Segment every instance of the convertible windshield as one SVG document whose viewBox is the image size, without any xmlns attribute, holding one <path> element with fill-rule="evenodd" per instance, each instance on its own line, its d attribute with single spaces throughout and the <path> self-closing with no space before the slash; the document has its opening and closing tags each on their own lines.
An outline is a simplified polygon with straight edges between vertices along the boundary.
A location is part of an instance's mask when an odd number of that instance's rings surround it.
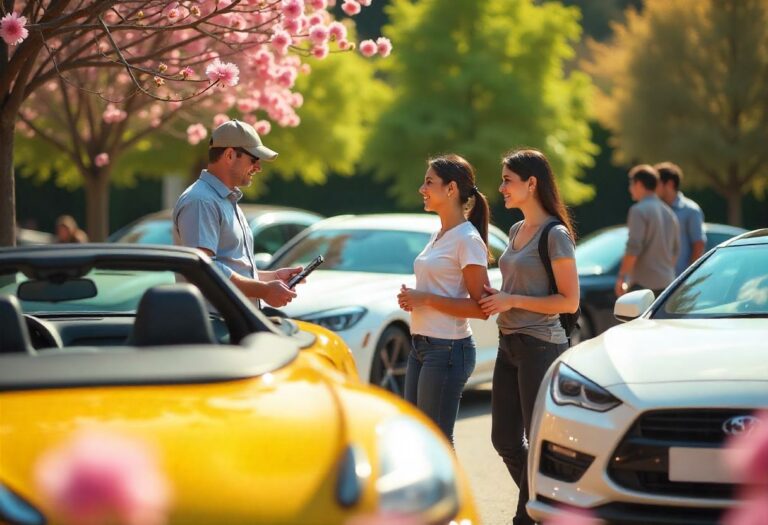
<svg viewBox="0 0 768 525">
<path fill-rule="evenodd" d="M 156 285 L 176 282 L 176 273 L 168 271 L 147 271 L 94 269 L 82 277 L 93 281 L 97 292 L 95 296 L 87 299 L 65 300 L 54 302 L 30 301 L 21 301 L 22 311 L 29 314 L 79 312 L 119 313 L 135 311 L 142 296 L 147 289 Z M 18 273 L 14 275 L 0 275 L 0 294 L 18 295 L 19 284 L 28 280 L 23 274 Z"/>
<path fill-rule="evenodd" d="M 711 318 L 768 317 L 768 245 L 751 245 L 749 246 L 735 246 L 719 249 L 708 258 L 679 285 L 657 310 L 654 317 L 659 318 Z"/>
<path fill-rule="evenodd" d="M 315 230 L 270 264 L 273 268 L 307 264 L 318 255 L 324 255 L 325 261 L 319 269 L 324 270 L 367 272 L 395 274 L 409 274 L 413 272 L 413 262 L 429 240 L 429 234 L 421 232 L 382 230 Z"/>
</svg>

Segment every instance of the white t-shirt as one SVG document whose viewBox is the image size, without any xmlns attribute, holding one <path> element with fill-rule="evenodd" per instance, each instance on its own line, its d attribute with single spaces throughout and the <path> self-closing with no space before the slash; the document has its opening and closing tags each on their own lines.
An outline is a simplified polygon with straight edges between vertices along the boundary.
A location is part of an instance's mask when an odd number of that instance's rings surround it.
<svg viewBox="0 0 768 525">
<path fill-rule="evenodd" d="M 433 234 L 426 246 L 414 261 L 414 271 L 416 278 L 415 290 L 453 298 L 470 298 L 462 271 L 467 265 L 480 265 L 487 268 L 487 248 L 476 228 L 468 221 L 449 229 L 440 239 L 436 240 L 437 232 Z M 431 307 L 417 307 L 411 313 L 411 333 L 431 337 L 447 339 L 460 339 L 470 336 L 472 332 L 467 318 L 460 318 L 443 313 Z"/>
</svg>

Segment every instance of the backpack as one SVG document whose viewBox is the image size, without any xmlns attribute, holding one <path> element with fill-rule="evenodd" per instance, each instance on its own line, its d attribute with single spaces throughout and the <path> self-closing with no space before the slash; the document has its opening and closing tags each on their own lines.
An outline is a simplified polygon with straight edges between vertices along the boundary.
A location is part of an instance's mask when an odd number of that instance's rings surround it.
<svg viewBox="0 0 768 525">
<path fill-rule="evenodd" d="M 545 226 L 541 234 L 538 247 L 539 254 L 548 276 L 551 293 L 556 295 L 558 292 L 557 287 L 548 251 L 548 239 L 550 230 L 554 227 L 563 223 L 556 221 L 552 221 Z M 578 321 L 581 311 L 580 306 L 575 313 L 561 313 L 559 316 L 561 324 L 569 340 L 574 330 L 579 326 Z"/>
</svg>

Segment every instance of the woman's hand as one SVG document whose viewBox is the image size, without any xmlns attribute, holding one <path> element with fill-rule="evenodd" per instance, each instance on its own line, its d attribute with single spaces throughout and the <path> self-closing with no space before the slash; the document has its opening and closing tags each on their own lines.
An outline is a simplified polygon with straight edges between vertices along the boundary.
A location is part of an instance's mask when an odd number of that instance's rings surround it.
<svg viewBox="0 0 768 525">
<path fill-rule="evenodd" d="M 515 306 L 517 296 L 505 293 L 484 284 L 484 290 L 486 294 L 478 303 L 482 309 L 483 313 L 490 316 L 510 309 Z"/>
<path fill-rule="evenodd" d="M 397 296 L 400 308 L 407 312 L 411 312 L 416 307 L 426 306 L 429 298 L 430 294 L 423 292 L 416 291 L 416 289 L 408 288 L 403 284 L 401 287 L 400 292 Z"/>
</svg>

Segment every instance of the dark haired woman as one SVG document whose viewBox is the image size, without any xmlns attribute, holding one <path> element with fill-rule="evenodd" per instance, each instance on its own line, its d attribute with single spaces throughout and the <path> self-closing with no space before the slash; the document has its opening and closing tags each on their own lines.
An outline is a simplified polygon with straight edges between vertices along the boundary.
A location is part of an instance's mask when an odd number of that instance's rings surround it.
<svg viewBox="0 0 768 525">
<path fill-rule="evenodd" d="M 562 201 L 547 159 L 541 152 L 534 150 L 519 150 L 507 155 L 503 161 L 501 191 L 506 208 L 519 208 L 525 218 L 511 227 L 509 245 L 498 261 L 503 280 L 501 291 L 486 287 L 489 294 L 478 302 L 486 315 L 498 313 L 500 340 L 492 387 L 492 442 L 519 488 L 519 501 L 513 524 L 533 524 L 525 509 L 528 498 L 528 486 L 526 469 L 527 449 L 526 438 L 529 434 L 531 418 L 538 389 L 547 369 L 568 345 L 566 334 L 560 323 L 559 314 L 578 310 L 579 288 L 575 259 L 573 227 L 566 208 Z M 549 231 L 547 244 L 558 293 L 552 295 L 549 279 L 538 251 L 539 240 L 544 227 L 553 220 L 560 223 Z"/>
<path fill-rule="evenodd" d="M 442 228 L 433 235 L 414 263 L 416 285 L 414 289 L 402 287 L 398 299 L 401 308 L 411 313 L 411 327 L 413 347 L 408 360 L 405 385 L 405 397 L 433 419 L 452 444 L 453 430 L 463 388 L 475 367 L 476 349 L 467 318 L 486 318 L 478 303 L 488 282 L 487 267 L 490 252 L 487 247 L 489 210 L 486 198 L 476 187 L 474 169 L 466 160 L 456 155 L 447 155 L 431 159 L 419 192 L 423 195 L 424 210 L 438 213 Z"/>
</svg>

